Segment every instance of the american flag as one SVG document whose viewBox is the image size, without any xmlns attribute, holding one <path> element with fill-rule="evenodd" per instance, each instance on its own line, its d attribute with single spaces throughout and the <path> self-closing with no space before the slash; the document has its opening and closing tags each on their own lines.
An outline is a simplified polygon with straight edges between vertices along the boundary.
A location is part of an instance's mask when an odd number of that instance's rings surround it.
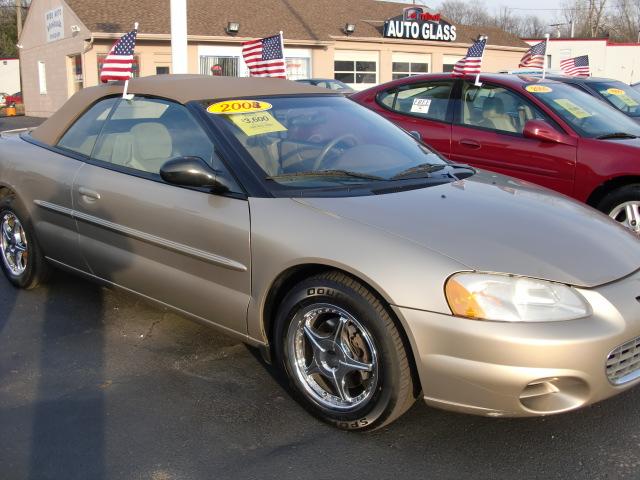
<svg viewBox="0 0 640 480">
<path fill-rule="evenodd" d="M 468 50 L 467 55 L 460 60 L 454 65 L 453 74 L 456 75 L 475 74 L 479 74 L 481 70 L 481 66 L 484 48 L 485 48 L 487 40 L 485 37 L 474 42 Z"/>
<path fill-rule="evenodd" d="M 537 68 L 542 69 L 544 65 L 546 50 L 546 41 L 543 41 L 532 46 L 525 54 L 520 61 L 519 68 Z"/>
<path fill-rule="evenodd" d="M 570 76 L 583 77 L 587 77 L 590 75 L 590 71 L 588 55 L 578 56 L 580 57 L 571 58 L 560 61 L 560 67 L 562 72 Z"/>
<path fill-rule="evenodd" d="M 242 43 L 243 47 L 242 54 L 246 64 L 249 68 L 251 76 L 264 77 L 273 77 L 286 79 L 286 71 L 283 48 L 283 44 L 282 33 L 266 38 L 245 42 Z"/>
<path fill-rule="evenodd" d="M 101 82 L 106 82 L 110 80 L 129 80 L 132 76 L 132 67 L 134 59 L 134 51 L 137 34 L 136 28 L 119 39 L 112 47 L 104 61 L 100 74 L 100 78 Z"/>
</svg>

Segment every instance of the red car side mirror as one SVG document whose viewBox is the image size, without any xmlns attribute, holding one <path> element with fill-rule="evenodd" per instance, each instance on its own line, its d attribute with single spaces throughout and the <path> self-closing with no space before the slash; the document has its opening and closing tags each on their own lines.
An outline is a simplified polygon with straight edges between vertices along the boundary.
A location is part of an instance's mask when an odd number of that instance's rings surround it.
<svg viewBox="0 0 640 480">
<path fill-rule="evenodd" d="M 550 143 L 571 143 L 565 134 L 560 132 L 545 121 L 541 120 L 530 120 L 524 125 L 523 135 L 528 138 Z"/>
</svg>

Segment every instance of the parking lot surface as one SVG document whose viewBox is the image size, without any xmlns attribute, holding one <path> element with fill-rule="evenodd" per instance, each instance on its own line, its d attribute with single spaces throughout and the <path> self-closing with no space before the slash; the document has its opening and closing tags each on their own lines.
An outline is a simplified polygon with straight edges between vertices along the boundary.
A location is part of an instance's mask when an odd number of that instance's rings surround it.
<svg viewBox="0 0 640 480">
<path fill-rule="evenodd" d="M 15 116 L 13 117 L 0 117 L 0 132 L 7 130 L 17 129 L 22 128 L 28 128 L 37 126 L 45 120 L 44 118 L 23 116 Z"/>
<path fill-rule="evenodd" d="M 127 293 L 111 290 L 59 272 L 47 286 L 31 291 L 17 291 L 0 278 L 0 478 L 5 479 L 116 479 L 338 478 L 608 478 L 637 477 L 640 470 L 640 390 L 634 390 L 590 408 L 565 415 L 530 419 L 492 419 L 449 413 L 429 408 L 420 402 L 395 424 L 372 433 L 342 433 L 315 420 L 291 399 L 270 367 L 263 363 L 256 352 L 199 324 L 148 304 Z"/>
</svg>

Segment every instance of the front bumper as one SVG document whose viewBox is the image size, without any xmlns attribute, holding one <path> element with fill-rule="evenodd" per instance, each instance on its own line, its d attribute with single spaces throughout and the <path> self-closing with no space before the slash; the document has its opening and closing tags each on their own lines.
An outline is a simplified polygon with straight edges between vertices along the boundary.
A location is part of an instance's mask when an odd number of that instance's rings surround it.
<svg viewBox="0 0 640 480">
<path fill-rule="evenodd" d="M 640 382 L 640 378 L 634 378 L 620 385 L 614 385 L 607 376 L 606 365 L 609 354 L 617 347 L 640 336 L 640 271 L 632 276 L 598 288 L 579 290 L 591 304 L 594 313 L 586 318 L 564 322 L 532 323 L 508 323 L 472 320 L 400 307 L 393 308 L 406 327 L 426 402 L 431 405 L 451 410 L 489 416 L 532 416 L 559 413 L 597 402 L 622 392 Z"/>
</svg>

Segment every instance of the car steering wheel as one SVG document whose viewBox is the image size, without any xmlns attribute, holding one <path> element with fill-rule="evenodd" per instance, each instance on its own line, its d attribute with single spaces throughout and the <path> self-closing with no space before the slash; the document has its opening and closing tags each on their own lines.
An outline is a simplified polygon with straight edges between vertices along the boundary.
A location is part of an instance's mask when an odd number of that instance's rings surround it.
<svg viewBox="0 0 640 480">
<path fill-rule="evenodd" d="M 313 166 L 313 170 L 318 170 L 323 163 L 326 157 L 332 149 L 333 149 L 341 142 L 348 139 L 352 139 L 354 141 L 354 145 L 357 144 L 357 139 L 354 135 L 349 133 L 337 137 L 325 145 L 322 151 L 316 159 Z"/>
</svg>

